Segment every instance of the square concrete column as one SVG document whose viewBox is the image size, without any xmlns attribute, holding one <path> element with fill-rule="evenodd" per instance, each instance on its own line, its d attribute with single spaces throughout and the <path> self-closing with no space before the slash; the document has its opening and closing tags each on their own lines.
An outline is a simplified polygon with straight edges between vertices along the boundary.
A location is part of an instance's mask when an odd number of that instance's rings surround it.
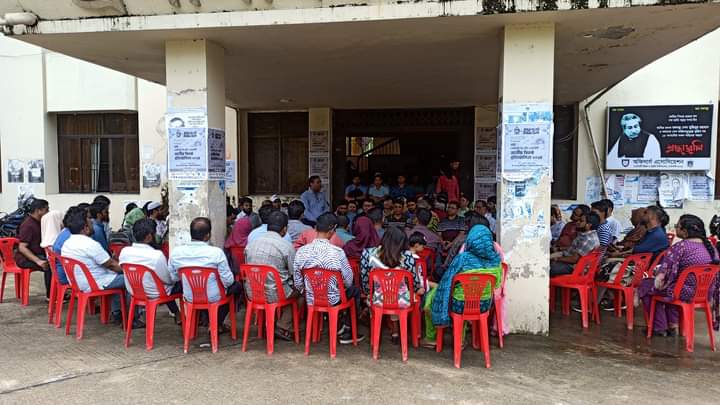
<svg viewBox="0 0 720 405">
<path fill-rule="evenodd" d="M 224 170 L 225 148 L 224 132 L 225 128 L 225 90 L 224 49 L 207 39 L 166 41 L 166 67 L 168 146 L 168 185 L 170 209 L 169 226 L 171 248 L 190 241 L 189 225 L 195 217 L 209 217 L 213 228 L 211 241 L 214 246 L 223 247 L 226 227 L 226 199 L 224 176 L 217 173 L 221 164 Z M 176 125 L 185 128 L 182 132 L 176 131 Z"/>
<path fill-rule="evenodd" d="M 308 171 L 309 176 L 317 175 L 321 178 L 323 189 L 331 206 L 333 205 L 332 190 L 332 109 L 324 107 L 322 108 L 311 108 L 308 110 L 309 126 L 309 146 L 308 150 L 309 160 Z"/>
<path fill-rule="evenodd" d="M 507 323 L 510 331 L 516 333 L 547 334 L 549 329 L 549 308 L 548 301 L 551 186 L 552 166 L 552 119 L 555 29 L 553 24 L 534 24 L 530 25 L 508 25 L 504 27 L 499 90 L 499 114 L 502 138 L 498 145 L 500 162 L 497 216 L 498 238 L 505 252 L 505 260 L 510 266 L 506 284 L 506 303 Z"/>
</svg>

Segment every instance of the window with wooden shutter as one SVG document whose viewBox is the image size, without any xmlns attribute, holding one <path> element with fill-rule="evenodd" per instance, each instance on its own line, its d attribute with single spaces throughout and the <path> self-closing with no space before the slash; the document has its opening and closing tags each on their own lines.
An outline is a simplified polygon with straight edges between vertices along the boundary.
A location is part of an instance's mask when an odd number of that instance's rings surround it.
<svg viewBox="0 0 720 405">
<path fill-rule="evenodd" d="M 102 114 L 58 114 L 58 140 L 60 193 L 93 193 L 97 192 L 120 193 L 138 193 L 140 181 L 139 170 L 139 153 L 137 113 L 106 113 Z"/>
<path fill-rule="evenodd" d="M 249 149 L 249 190 L 251 194 L 299 194 L 307 188 L 308 166 L 308 114 L 304 112 L 292 112 L 290 113 L 252 113 L 248 115 Z"/>
</svg>

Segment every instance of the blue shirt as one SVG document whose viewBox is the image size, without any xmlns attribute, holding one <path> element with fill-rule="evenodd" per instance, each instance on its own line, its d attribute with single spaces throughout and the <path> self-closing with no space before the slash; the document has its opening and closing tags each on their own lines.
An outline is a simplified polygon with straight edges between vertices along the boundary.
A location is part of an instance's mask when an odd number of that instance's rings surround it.
<svg viewBox="0 0 720 405">
<path fill-rule="evenodd" d="M 390 195 L 392 198 L 403 197 L 408 200 L 414 198 L 416 194 L 414 188 L 406 184 L 404 187 L 394 186 L 391 190 Z"/>
<path fill-rule="evenodd" d="M 349 184 L 345 189 L 345 195 L 351 194 L 349 193 L 356 190 L 359 190 L 364 194 L 368 193 L 367 192 L 367 187 L 362 185 L 359 185 L 357 186 L 353 184 Z"/>
<path fill-rule="evenodd" d="M 106 251 L 109 251 L 109 245 L 107 239 L 106 229 L 103 222 L 98 222 L 94 219 L 92 220 L 93 228 L 93 232 L 92 239 L 99 243 Z"/>
<path fill-rule="evenodd" d="M 387 197 L 390 193 L 389 194 L 389 189 L 387 186 L 383 185 L 378 188 L 374 185 L 368 188 L 368 196 L 373 197 L 379 198 L 383 198 Z"/>
<path fill-rule="evenodd" d="M 662 227 L 658 226 L 649 230 L 648 230 L 644 236 L 634 248 L 632 253 L 651 253 L 654 255 L 661 252 L 669 247 L 669 245 L 666 233 Z"/>
<path fill-rule="evenodd" d="M 249 244 L 256 239 L 268 232 L 267 224 L 263 224 L 256 228 L 248 235 L 247 244 Z M 282 238 L 291 243 L 293 243 L 291 234 L 288 231 L 287 234 Z M 311 227 L 307 227 L 308 229 L 312 229 Z"/>
<path fill-rule="evenodd" d="M 64 228 L 58 235 L 52 247 L 53 252 L 59 255 L 61 254 L 63 245 L 68 239 L 72 235 L 68 228 Z M 58 278 L 61 284 L 66 285 L 70 283 L 59 260 L 56 265 L 57 273 Z"/>
<path fill-rule="evenodd" d="M 182 279 L 183 285 L 183 293 L 184 297 L 188 302 L 192 302 L 192 289 L 185 279 L 179 276 L 179 269 L 185 267 L 205 267 L 216 268 L 221 279 L 221 283 L 226 289 L 235 282 L 234 277 L 229 265 L 225 254 L 222 249 L 212 246 L 205 242 L 199 241 L 193 241 L 188 244 L 176 247 L 172 250 L 168 264 L 168 269 L 172 279 Z M 220 294 L 215 276 L 211 275 L 208 280 L 206 293 L 210 303 L 220 300 Z"/>
<path fill-rule="evenodd" d="M 304 218 L 310 221 L 315 222 L 320 215 L 331 210 L 324 192 L 315 192 L 309 189 L 301 194 L 301 200 L 305 206 Z"/>
</svg>

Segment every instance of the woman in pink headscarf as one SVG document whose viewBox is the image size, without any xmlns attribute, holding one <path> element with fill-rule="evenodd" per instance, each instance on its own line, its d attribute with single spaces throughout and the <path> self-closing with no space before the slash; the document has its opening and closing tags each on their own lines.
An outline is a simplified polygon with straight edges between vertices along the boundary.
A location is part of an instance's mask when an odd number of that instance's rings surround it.
<svg viewBox="0 0 720 405">
<path fill-rule="evenodd" d="M 233 227 L 230 235 L 226 240 L 224 245 L 225 249 L 230 249 L 236 247 L 245 248 L 248 242 L 248 237 L 253 228 L 249 215 L 237 220 Z"/>
<path fill-rule="evenodd" d="M 346 243 L 343 249 L 348 258 L 360 258 L 364 249 L 371 247 L 377 247 L 380 243 L 380 239 L 376 230 L 371 220 L 365 216 L 356 218 L 353 227 L 353 233 L 355 238 Z"/>
</svg>

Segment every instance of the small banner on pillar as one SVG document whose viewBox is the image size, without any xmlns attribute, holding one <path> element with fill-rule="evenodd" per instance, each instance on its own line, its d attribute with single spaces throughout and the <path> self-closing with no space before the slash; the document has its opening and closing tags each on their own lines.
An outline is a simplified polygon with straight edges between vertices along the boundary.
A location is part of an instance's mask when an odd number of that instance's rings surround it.
<svg viewBox="0 0 720 405">
<path fill-rule="evenodd" d="M 225 131 L 221 129 L 210 128 L 208 136 L 208 180 L 225 180 L 226 175 L 225 144 Z"/>
<path fill-rule="evenodd" d="M 167 112 L 166 118 L 168 141 L 168 175 L 170 180 L 179 180 L 206 179 L 208 175 L 208 150 L 207 143 L 208 139 L 207 114 L 206 110 L 202 108 L 186 109 Z"/>
<path fill-rule="evenodd" d="M 502 105 L 502 128 L 501 159 L 502 177 L 509 180 L 518 180 L 531 177 L 538 174 L 552 174 L 553 128 L 553 110 L 551 104 L 543 103 L 532 103 L 516 104 L 512 103 Z"/>
</svg>

